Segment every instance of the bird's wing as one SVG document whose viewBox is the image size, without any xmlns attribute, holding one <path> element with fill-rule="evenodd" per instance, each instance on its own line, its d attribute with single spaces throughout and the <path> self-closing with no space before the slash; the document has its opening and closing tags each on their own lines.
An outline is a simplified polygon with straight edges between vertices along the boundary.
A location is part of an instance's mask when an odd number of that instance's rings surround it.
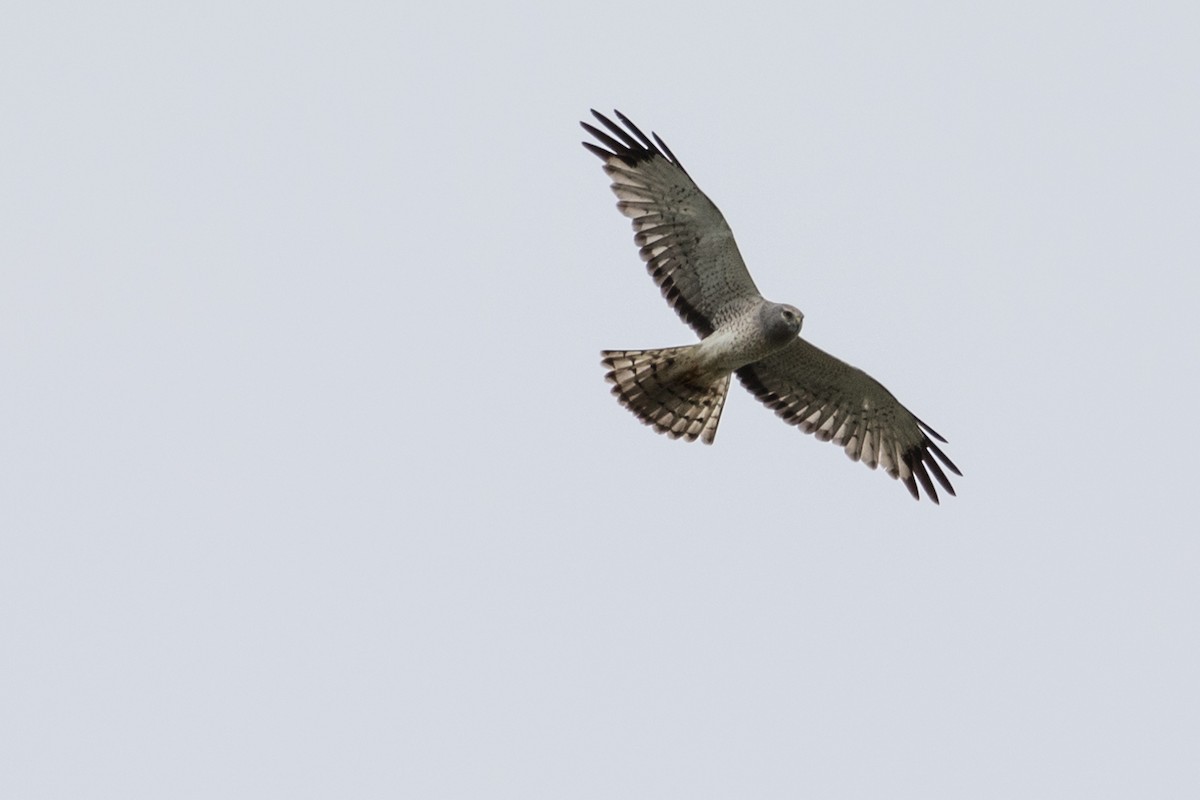
<svg viewBox="0 0 1200 800">
<path fill-rule="evenodd" d="M 584 146 L 603 160 L 605 172 L 613 179 L 612 188 L 618 199 L 618 209 L 632 220 L 637 245 L 649 271 L 672 307 L 703 339 L 745 307 L 745 302 L 762 299 L 742 260 L 731 230 L 720 212 L 692 180 L 665 143 L 655 133 L 652 140 L 619 112 L 614 112 L 625 128 L 593 110 L 593 114 L 607 131 L 583 122 L 582 126 L 604 146 L 583 142 Z"/>
<path fill-rule="evenodd" d="M 852 460 L 860 460 L 873 469 L 881 464 L 889 475 L 902 481 L 914 498 L 919 499 L 918 482 L 935 504 L 939 499 L 930 475 L 951 495 L 955 493 L 941 466 L 961 476 L 961 472 L 930 437 L 945 443 L 945 439 L 901 405 L 887 389 L 864 372 L 828 354 L 799 337 L 781 351 L 736 370 L 740 380 L 757 398 L 787 422 L 823 440 L 841 445 Z"/>
</svg>

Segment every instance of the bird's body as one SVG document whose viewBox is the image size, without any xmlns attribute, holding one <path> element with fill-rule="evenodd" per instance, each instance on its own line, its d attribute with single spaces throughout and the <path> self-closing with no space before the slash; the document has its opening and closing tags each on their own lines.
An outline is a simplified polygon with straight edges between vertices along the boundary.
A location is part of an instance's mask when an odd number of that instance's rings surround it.
<svg viewBox="0 0 1200 800">
<path fill-rule="evenodd" d="M 702 339 L 696 344 L 654 350 L 604 351 L 601 358 L 619 401 L 653 428 L 672 437 L 713 442 L 732 374 L 788 423 L 843 446 L 850 457 L 874 468 L 880 464 L 919 498 L 918 483 L 935 503 L 938 499 L 930 475 L 949 493 L 955 493 L 941 466 L 962 475 L 929 437 L 942 438 L 903 407 L 885 388 L 865 373 L 819 350 L 799 336 L 804 316 L 794 306 L 769 302 L 761 296 L 744 265 L 728 224 L 657 135 L 652 140 L 618 112 L 623 128 L 593 110 L 606 132 L 584 122 L 583 127 L 608 149 L 586 141 L 583 145 L 603 160 L 622 213 L 633 220 L 636 244 L 666 299 Z"/>
</svg>

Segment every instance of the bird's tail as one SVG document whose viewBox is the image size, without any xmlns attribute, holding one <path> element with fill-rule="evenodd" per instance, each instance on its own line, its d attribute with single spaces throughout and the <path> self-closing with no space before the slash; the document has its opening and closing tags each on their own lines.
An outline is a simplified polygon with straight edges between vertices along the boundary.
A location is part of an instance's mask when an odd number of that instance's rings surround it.
<svg viewBox="0 0 1200 800">
<path fill-rule="evenodd" d="M 729 386 L 730 373 L 705 373 L 696 368 L 694 352 L 698 345 L 662 349 L 634 351 L 602 351 L 602 364 L 609 370 L 605 377 L 613 386 L 612 392 L 624 406 L 649 425 L 673 438 L 683 438 L 689 442 L 699 438 L 708 445 L 713 442 Z"/>
</svg>

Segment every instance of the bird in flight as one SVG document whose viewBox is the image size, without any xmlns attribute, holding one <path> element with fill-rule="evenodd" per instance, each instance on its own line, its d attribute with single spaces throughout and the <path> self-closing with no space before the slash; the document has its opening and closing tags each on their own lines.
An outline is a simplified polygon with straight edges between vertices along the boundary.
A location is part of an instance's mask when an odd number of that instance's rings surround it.
<svg viewBox="0 0 1200 800">
<path fill-rule="evenodd" d="M 804 316 L 795 306 L 770 302 L 761 295 L 747 270 L 724 216 L 695 183 L 659 135 L 649 138 L 621 112 L 613 112 L 623 126 L 592 110 L 602 128 L 582 121 L 581 126 L 597 140 L 582 145 L 601 159 L 622 214 L 630 218 L 642 259 L 667 301 L 700 338 L 700 343 L 660 349 L 602 351 L 602 361 L 617 400 L 646 424 L 671 437 L 713 443 L 732 374 L 763 403 L 785 421 L 818 438 L 842 446 L 849 457 L 874 469 L 880 465 L 918 500 L 921 488 L 934 503 L 939 503 L 934 480 L 951 496 L 955 492 L 942 466 L 957 475 L 963 474 L 932 440 L 947 441 L 898 402 L 888 390 L 864 372 L 820 350 L 799 336 Z"/>
</svg>

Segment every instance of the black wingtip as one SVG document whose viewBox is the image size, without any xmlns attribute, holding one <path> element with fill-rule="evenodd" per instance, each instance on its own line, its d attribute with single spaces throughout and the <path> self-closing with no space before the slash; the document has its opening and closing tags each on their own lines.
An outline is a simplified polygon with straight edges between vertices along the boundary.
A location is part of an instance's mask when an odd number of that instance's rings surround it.
<svg viewBox="0 0 1200 800">
<path fill-rule="evenodd" d="M 926 495 L 935 505 L 940 503 L 938 495 L 924 463 L 922 450 L 915 450 L 906 454 L 905 461 L 911 473 L 918 480 Z"/>
<path fill-rule="evenodd" d="M 921 419 L 915 418 L 919 426 L 928 434 L 942 443 L 948 443 L 947 439 L 946 439 Z"/>
<path fill-rule="evenodd" d="M 928 470 L 946 492 L 952 496 L 956 496 L 956 492 L 942 468 L 943 466 L 959 477 L 963 474 L 954 462 L 932 440 L 930 436 L 945 444 L 947 440 L 932 429 L 929 425 L 918 419 L 918 424 L 927 435 L 919 450 L 919 457 L 915 459 L 914 471 L 919 468 L 919 476 Z M 937 502 L 936 494 L 930 492 L 930 498 Z"/>
<path fill-rule="evenodd" d="M 614 155 L 633 163 L 658 156 L 666 159 L 686 173 L 685 169 L 661 137 L 654 133 L 648 136 L 624 114 L 615 108 L 613 113 L 621 125 L 595 109 L 589 109 L 594 118 L 605 130 L 596 127 L 584 121 L 580 123 L 583 128 L 610 150 L 603 158 L 610 157 Z M 597 152 L 594 148 L 589 148 L 593 152 Z"/>
<path fill-rule="evenodd" d="M 625 157 L 629 151 L 628 147 L 601 130 L 585 122 L 581 122 L 582 127 L 609 150 L 604 151 L 597 147 L 591 148 L 596 154 L 605 159 L 614 155 Z"/>
<path fill-rule="evenodd" d="M 914 498 L 919 500 L 920 489 L 935 504 L 940 505 L 938 486 L 952 497 L 957 495 L 943 468 L 943 464 L 961 476 L 950 460 L 926 437 L 921 444 L 912 447 L 902 454 L 901 459 L 910 474 L 902 480 Z"/>
<path fill-rule="evenodd" d="M 669 160 L 681 169 L 686 170 L 682 164 L 663 140 L 657 134 L 652 132 L 653 137 L 655 141 Z"/>
</svg>

